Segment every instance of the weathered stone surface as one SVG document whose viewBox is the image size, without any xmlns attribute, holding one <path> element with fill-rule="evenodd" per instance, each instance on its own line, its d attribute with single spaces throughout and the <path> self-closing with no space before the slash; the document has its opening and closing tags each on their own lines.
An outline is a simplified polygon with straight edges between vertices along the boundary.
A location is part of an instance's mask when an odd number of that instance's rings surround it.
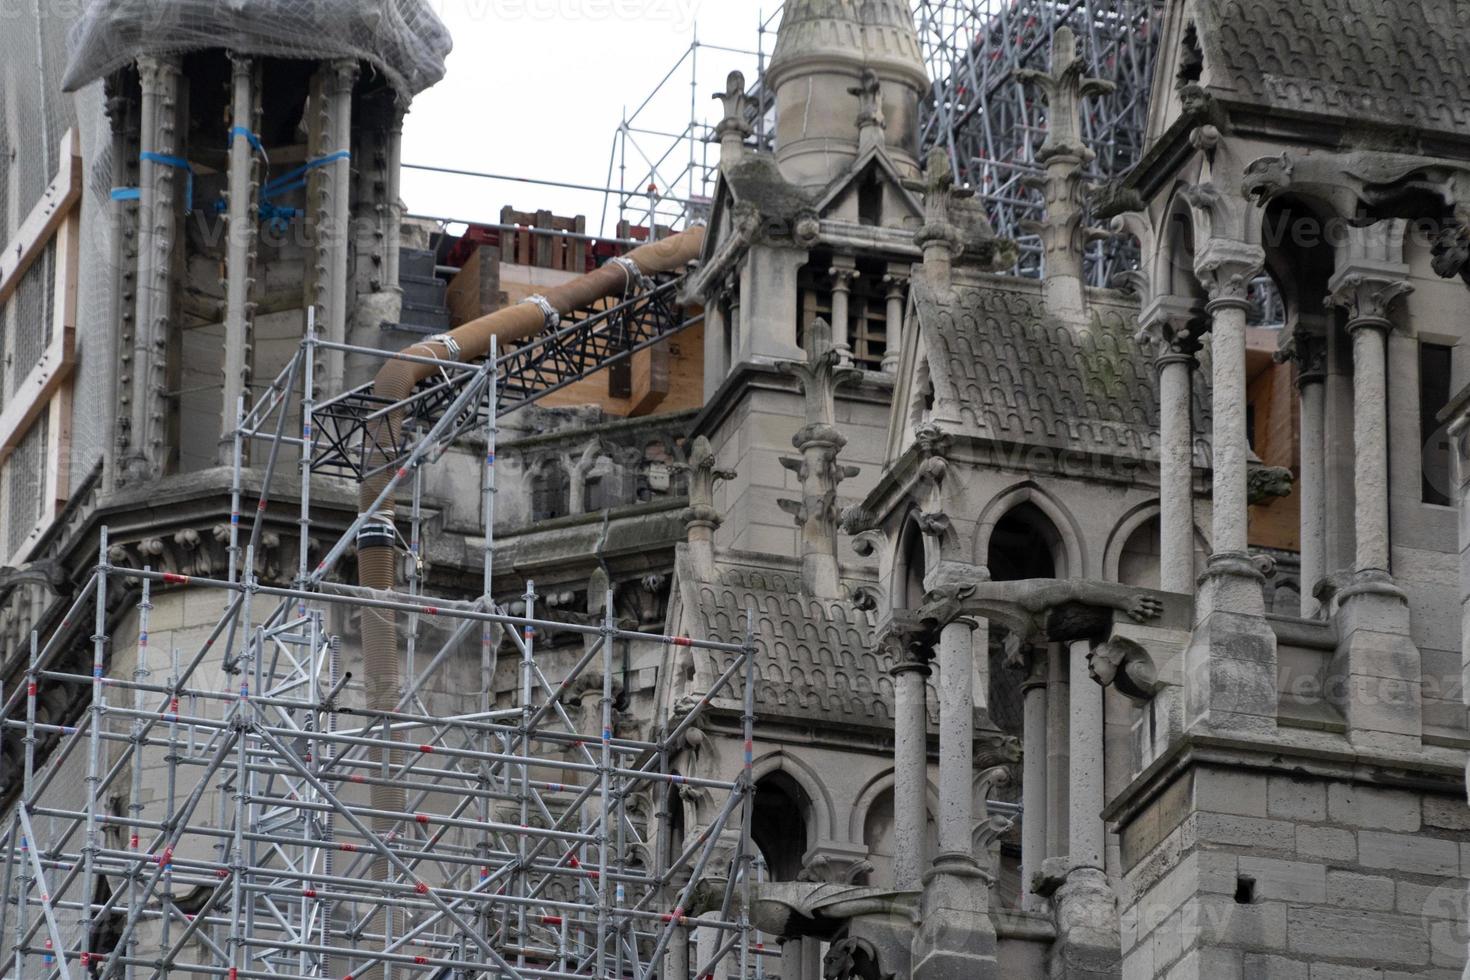
<svg viewBox="0 0 1470 980">
<path fill-rule="evenodd" d="M 1243 957 L 1243 972 L 1242 980 L 1309 980 L 1310 963 L 1275 955 L 1255 953 L 1246 953 Z"/>
<path fill-rule="evenodd" d="M 1297 903 L 1322 903 L 1327 899 L 1327 870 L 1322 864 L 1257 857 L 1243 855 L 1238 859 L 1239 875 L 1255 880 L 1257 899 L 1265 901 L 1276 900 Z"/>
<path fill-rule="evenodd" d="M 1418 874 L 1445 876 L 1459 876 L 1459 848 L 1456 842 L 1420 836 L 1413 836 L 1372 831 L 1363 831 L 1358 834 L 1360 863 L 1367 868 L 1383 868 Z"/>
<path fill-rule="evenodd" d="M 1427 929 L 1422 922 L 1412 917 L 1391 914 L 1327 908 L 1291 907 L 1287 912 L 1291 951 L 1335 961 L 1356 960 L 1375 963 L 1416 965 L 1429 963 Z"/>
<path fill-rule="evenodd" d="M 1328 789 L 1328 813 L 1331 821 L 1352 826 L 1400 831 L 1417 831 L 1421 824 L 1421 804 L 1416 795 L 1399 790 L 1384 789 L 1355 784 L 1334 783 Z"/>
<path fill-rule="evenodd" d="M 1272 851 L 1291 852 L 1296 849 L 1296 826 L 1286 821 L 1220 814 L 1202 813 L 1194 821 L 1200 843 L 1246 847 L 1258 851 Z"/>
<path fill-rule="evenodd" d="M 1340 861 L 1351 862 L 1356 861 L 1358 848 L 1356 834 L 1339 828 L 1300 826 L 1295 828 L 1296 851 L 1300 856 L 1332 861 Z"/>
<path fill-rule="evenodd" d="M 1395 883 L 1391 878 L 1360 874 L 1350 871 L 1334 869 L 1326 871 L 1326 903 L 1332 906 L 1373 911 L 1389 911 L 1394 909 Z"/>
<path fill-rule="evenodd" d="M 1424 826 L 1459 831 L 1470 831 L 1470 805 L 1462 798 L 1427 795 L 1422 799 L 1422 822 Z"/>
<path fill-rule="evenodd" d="M 1268 782 L 1268 816 L 1280 819 L 1308 821 L 1324 821 L 1327 817 L 1326 783 L 1307 777 L 1271 776 Z"/>
<path fill-rule="evenodd" d="M 1234 772 L 1210 768 L 1197 771 L 1194 782 L 1194 805 L 1197 810 L 1262 818 L 1267 817 L 1267 777 L 1248 772 Z"/>
</svg>

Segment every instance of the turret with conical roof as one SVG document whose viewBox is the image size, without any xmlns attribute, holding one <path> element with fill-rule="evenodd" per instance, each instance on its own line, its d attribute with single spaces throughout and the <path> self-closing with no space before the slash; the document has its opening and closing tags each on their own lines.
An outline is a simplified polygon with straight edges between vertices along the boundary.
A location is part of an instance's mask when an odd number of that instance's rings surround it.
<svg viewBox="0 0 1470 980">
<path fill-rule="evenodd" d="M 885 142 L 898 169 L 917 176 L 918 102 L 930 83 L 920 55 L 912 15 L 905 0 L 788 0 L 766 81 L 775 94 L 778 116 L 776 139 L 777 160 L 786 179 L 803 186 L 822 186 L 844 173 L 859 152 L 859 84 L 864 68 L 873 69 L 881 83 Z"/>
</svg>

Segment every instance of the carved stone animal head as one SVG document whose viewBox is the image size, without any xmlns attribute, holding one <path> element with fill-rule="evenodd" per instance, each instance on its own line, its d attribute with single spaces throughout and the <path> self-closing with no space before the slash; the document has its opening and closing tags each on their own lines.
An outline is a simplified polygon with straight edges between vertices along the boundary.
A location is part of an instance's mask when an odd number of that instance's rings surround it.
<svg viewBox="0 0 1470 980">
<path fill-rule="evenodd" d="M 1153 698 L 1160 687 L 1156 666 L 1145 648 L 1133 640 L 1115 636 L 1092 651 L 1088 657 L 1089 673 L 1096 682 L 1105 687 L 1112 686 L 1122 695 L 1137 703 L 1145 703 Z"/>
<path fill-rule="evenodd" d="M 1262 203 L 1291 186 L 1293 166 L 1288 156 L 1283 152 L 1280 156 L 1271 156 L 1258 159 L 1249 164 L 1244 171 L 1242 182 L 1242 191 L 1248 197 Z"/>
<path fill-rule="evenodd" d="M 893 980 L 895 974 L 881 970 L 877 948 L 872 943 L 862 938 L 850 937 L 832 943 L 823 961 L 823 980 Z"/>
</svg>

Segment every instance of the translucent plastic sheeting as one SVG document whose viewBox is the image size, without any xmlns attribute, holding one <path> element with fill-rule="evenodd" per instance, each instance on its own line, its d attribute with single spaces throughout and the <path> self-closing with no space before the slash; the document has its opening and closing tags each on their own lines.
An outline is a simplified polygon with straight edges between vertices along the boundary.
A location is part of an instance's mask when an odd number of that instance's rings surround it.
<svg viewBox="0 0 1470 980">
<path fill-rule="evenodd" d="M 71 92 L 145 55 L 178 54 L 200 49 L 225 48 L 245 54 L 303 59 L 352 58 L 375 65 L 406 99 L 440 81 L 451 46 L 450 34 L 425 0 L 90 0 L 69 36 L 70 57 L 64 81 L 65 88 Z"/>
</svg>

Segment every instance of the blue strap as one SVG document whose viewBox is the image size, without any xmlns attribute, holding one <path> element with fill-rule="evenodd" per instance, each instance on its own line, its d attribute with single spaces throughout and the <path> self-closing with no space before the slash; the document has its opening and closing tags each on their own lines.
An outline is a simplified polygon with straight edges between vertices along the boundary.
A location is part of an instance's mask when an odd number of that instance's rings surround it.
<svg viewBox="0 0 1470 980">
<path fill-rule="evenodd" d="M 111 199 L 115 201 L 135 201 L 140 200 L 141 196 L 140 189 L 135 187 L 114 187 L 111 192 Z"/>
<path fill-rule="evenodd" d="M 269 198 L 305 186 L 305 177 L 312 171 L 329 165 L 343 159 L 351 160 L 351 151 L 343 150 L 312 160 L 290 172 L 265 184 L 262 190 L 262 198 Z"/>
<path fill-rule="evenodd" d="M 284 234 L 291 221 L 304 216 L 304 212 L 298 209 L 280 207 L 268 202 L 262 202 L 258 208 L 260 220 L 265 223 L 273 230 L 280 234 Z"/>
<path fill-rule="evenodd" d="M 229 137 L 228 141 L 231 145 L 237 137 L 244 137 L 254 150 L 265 157 L 265 151 L 259 136 L 247 128 L 240 126 L 234 126 L 229 132 Z"/>
<path fill-rule="evenodd" d="M 149 162 L 184 170 L 187 176 L 186 184 L 185 213 L 192 213 L 193 208 L 194 172 L 191 164 L 184 158 L 146 151 L 139 156 L 140 161 Z"/>
</svg>

